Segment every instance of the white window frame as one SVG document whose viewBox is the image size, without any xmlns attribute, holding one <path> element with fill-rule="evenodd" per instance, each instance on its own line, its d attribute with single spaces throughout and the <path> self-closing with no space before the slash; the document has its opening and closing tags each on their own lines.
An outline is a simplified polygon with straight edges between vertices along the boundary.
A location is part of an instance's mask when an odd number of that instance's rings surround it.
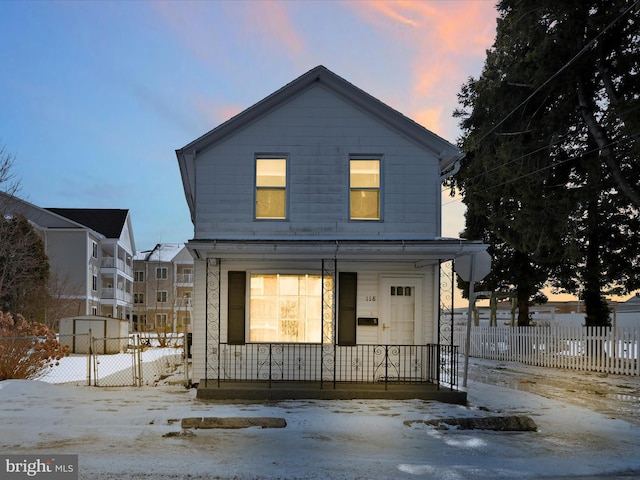
<svg viewBox="0 0 640 480">
<path fill-rule="evenodd" d="M 138 270 L 134 272 L 134 281 L 137 282 L 144 282 L 144 270 Z"/>
<path fill-rule="evenodd" d="M 168 299 L 168 292 L 165 290 L 160 290 L 156 292 L 156 299 L 158 303 L 167 303 Z"/>
<path fill-rule="evenodd" d="M 250 343 L 306 343 L 323 344 L 322 301 L 322 275 L 318 272 L 270 272 L 254 271 L 247 272 L 248 290 L 247 297 L 248 307 L 247 338 Z M 276 317 L 269 319 L 257 319 L 252 311 L 252 301 L 259 299 L 260 295 L 253 295 L 252 288 L 252 282 L 256 277 L 276 276 L 278 284 L 278 291 L 275 296 L 277 305 L 274 309 Z M 320 290 L 317 295 L 288 295 L 280 292 L 280 278 L 292 276 L 297 277 L 303 277 L 307 280 L 305 292 L 309 292 L 308 278 L 313 278 L 320 281 Z M 286 297 L 304 299 L 304 318 L 286 318 L 286 314 L 282 315 L 283 298 L 286 302 Z M 303 338 L 295 339 L 287 336 L 281 329 L 286 326 L 284 322 L 303 322 L 304 332 Z M 259 338 L 258 334 L 252 335 L 253 331 L 261 328 L 265 330 L 274 329 L 275 336 Z M 314 305 L 308 302 L 316 302 L 317 318 L 311 316 Z M 272 294 L 264 297 L 274 297 Z"/>
<path fill-rule="evenodd" d="M 382 221 L 383 201 L 382 169 L 383 167 L 382 156 L 378 155 L 351 155 L 349 158 L 349 220 L 354 221 L 370 221 L 378 222 Z M 365 193 L 370 192 L 377 192 L 378 199 L 377 212 L 377 216 L 354 215 L 354 208 L 353 195 L 357 192 Z M 373 184 L 366 186 L 354 184 L 353 166 L 358 162 L 377 162 L 378 166 L 377 178 L 378 180 L 377 185 Z"/>
<path fill-rule="evenodd" d="M 155 272 L 155 278 L 160 280 L 164 280 L 168 278 L 168 268 L 166 267 L 156 267 Z"/>
<path fill-rule="evenodd" d="M 288 217 L 288 207 L 289 203 L 288 199 L 289 169 L 289 160 L 288 155 L 269 154 L 267 155 L 256 155 L 254 163 L 254 219 L 262 221 L 266 220 L 271 221 L 275 220 L 277 221 L 286 220 Z M 280 185 L 275 182 L 273 184 L 265 183 L 259 180 L 259 162 L 268 162 L 270 161 L 281 161 L 285 162 L 284 167 L 284 185 Z M 280 215 L 275 216 L 269 215 L 264 215 L 260 214 L 260 209 L 258 205 L 261 192 L 268 192 L 266 191 L 282 192 L 283 198 L 283 208 L 284 212 Z"/>
</svg>

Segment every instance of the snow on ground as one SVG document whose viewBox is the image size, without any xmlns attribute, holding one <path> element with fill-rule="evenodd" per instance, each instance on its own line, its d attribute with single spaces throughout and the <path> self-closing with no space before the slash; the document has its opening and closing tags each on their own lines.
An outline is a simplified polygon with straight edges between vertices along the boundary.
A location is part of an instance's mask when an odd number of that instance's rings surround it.
<svg viewBox="0 0 640 480">
<path fill-rule="evenodd" d="M 470 367 L 469 407 L 415 400 L 405 401 L 358 400 L 348 401 L 293 401 L 258 404 L 237 402 L 228 404 L 196 400 L 195 391 L 179 386 L 147 386 L 140 388 L 102 388 L 51 384 L 46 382 L 9 380 L 0 383 L 0 450 L 4 453 L 79 454 L 80 479 L 95 480 L 118 479 L 427 479 L 432 480 L 523 479 L 625 475 L 640 479 L 640 459 L 637 455 L 640 438 L 640 426 L 616 417 L 610 412 L 603 414 L 570 402 L 514 388 L 475 381 L 488 371 L 508 377 L 511 364 L 473 360 Z M 527 414 L 539 427 L 537 432 L 506 432 L 441 430 L 421 424 L 405 425 L 406 420 L 495 415 L 502 414 Z M 281 417 L 288 423 L 284 429 L 195 430 L 171 437 L 163 435 L 181 432 L 180 419 L 205 416 L 230 417 Z M 526 373 L 526 367 L 518 367 L 518 374 Z M 599 383 L 607 382 L 605 377 L 597 376 Z"/>
</svg>

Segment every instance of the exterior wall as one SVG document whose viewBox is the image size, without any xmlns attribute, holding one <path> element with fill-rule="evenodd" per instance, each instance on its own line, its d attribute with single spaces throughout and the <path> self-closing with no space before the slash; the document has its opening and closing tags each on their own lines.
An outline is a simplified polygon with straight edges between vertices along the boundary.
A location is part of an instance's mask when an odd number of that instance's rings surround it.
<svg viewBox="0 0 640 480">
<path fill-rule="evenodd" d="M 338 261 L 336 275 L 340 272 L 354 272 L 358 273 L 356 317 L 378 317 L 378 326 L 358 325 L 356 333 L 357 344 L 364 345 L 389 344 L 388 327 L 389 321 L 386 317 L 385 298 L 387 292 L 383 287 L 387 278 L 410 279 L 418 279 L 422 286 L 414 298 L 421 303 L 415 306 L 421 313 L 420 318 L 416 320 L 415 341 L 410 343 L 417 345 L 436 342 L 435 332 L 437 327 L 436 313 L 438 309 L 433 310 L 434 291 L 437 286 L 437 266 L 427 266 L 418 270 L 412 264 L 373 262 L 358 262 Z M 209 307 L 210 327 L 217 328 L 217 321 L 219 317 L 220 343 L 227 343 L 227 321 L 228 295 L 227 280 L 229 271 L 240 271 L 268 273 L 312 273 L 321 274 L 321 258 L 310 261 L 283 262 L 271 261 L 240 261 L 223 259 L 220 264 L 219 291 L 216 284 L 218 279 L 211 279 L 207 282 L 206 260 L 195 260 L 195 272 L 193 340 L 193 377 L 195 384 L 205 377 L 205 347 L 207 335 L 207 296 L 210 303 Z M 210 355 L 218 348 L 216 341 L 217 331 L 210 332 L 208 343 Z M 211 374 L 213 370 L 209 367 L 209 378 L 213 378 Z M 219 299 L 219 311 L 217 310 L 216 299 Z"/>
<path fill-rule="evenodd" d="M 195 239 L 230 238 L 304 237 L 327 238 L 424 239 L 438 237 L 440 230 L 438 214 L 440 205 L 439 162 L 434 154 L 426 151 L 327 90 L 321 86 L 316 86 L 207 151 L 200 153 L 196 161 L 196 200 Z M 255 158 L 257 154 L 279 154 L 288 157 L 288 178 L 287 193 L 288 219 L 283 221 L 254 221 Z M 350 155 L 381 156 L 382 221 L 349 221 L 349 163 Z"/>
<path fill-rule="evenodd" d="M 192 377 L 194 383 L 198 383 L 201 379 L 206 378 L 205 372 L 206 356 L 205 346 L 206 344 L 206 324 L 207 320 L 206 316 L 207 288 L 206 260 L 195 260 L 194 265 L 194 272 L 193 311 L 194 319 L 192 327 L 193 334 L 192 339 L 192 366 L 193 370 Z"/>
<path fill-rule="evenodd" d="M 46 230 L 46 249 L 52 272 L 63 291 L 57 293 L 58 298 L 75 299 L 81 302 L 78 306 L 77 314 L 87 315 L 92 313 L 91 307 L 97 305 L 99 301 L 99 290 L 92 290 L 92 276 L 96 275 L 98 279 L 98 289 L 100 276 L 99 265 L 99 259 L 91 258 L 92 246 L 92 241 L 99 243 L 99 239 L 95 238 L 86 231 L 82 230 Z"/>
</svg>

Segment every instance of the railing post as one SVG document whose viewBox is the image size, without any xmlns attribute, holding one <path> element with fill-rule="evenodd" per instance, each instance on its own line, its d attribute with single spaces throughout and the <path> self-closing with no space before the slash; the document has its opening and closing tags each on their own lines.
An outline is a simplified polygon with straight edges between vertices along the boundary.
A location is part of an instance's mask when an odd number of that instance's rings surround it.
<svg viewBox="0 0 640 480">
<path fill-rule="evenodd" d="M 389 382 L 388 373 L 388 367 L 389 359 L 388 352 L 389 346 L 385 344 L 385 360 L 384 358 L 385 364 L 385 390 L 389 389 L 388 388 L 388 380 Z"/>
<path fill-rule="evenodd" d="M 271 389 L 272 385 L 271 386 L 272 378 L 272 360 L 273 362 L 272 353 L 272 345 L 273 344 L 269 343 L 268 357 L 269 367 L 269 389 Z"/>
</svg>

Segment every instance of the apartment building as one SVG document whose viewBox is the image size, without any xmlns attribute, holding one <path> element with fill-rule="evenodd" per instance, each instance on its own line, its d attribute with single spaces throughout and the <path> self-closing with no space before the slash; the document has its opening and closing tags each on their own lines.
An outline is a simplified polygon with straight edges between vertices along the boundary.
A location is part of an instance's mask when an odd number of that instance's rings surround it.
<svg viewBox="0 0 640 480">
<path fill-rule="evenodd" d="M 54 325 L 59 318 L 73 315 L 98 315 L 130 320 L 133 309 L 133 257 L 135 246 L 130 210 L 115 209 L 43 208 L 16 197 L 0 192 L 2 208 L 5 215 L 23 215 L 42 236 L 49 261 L 51 274 L 49 292 L 60 307 L 47 314 L 59 317 L 47 319 L 47 323 Z"/>
<path fill-rule="evenodd" d="M 137 331 L 178 332 L 190 331 L 193 284 L 193 259 L 184 244 L 157 244 L 152 250 L 138 251 L 134 258 L 134 287 L 133 292 L 134 304 L 133 321 L 134 327 Z"/>
</svg>

